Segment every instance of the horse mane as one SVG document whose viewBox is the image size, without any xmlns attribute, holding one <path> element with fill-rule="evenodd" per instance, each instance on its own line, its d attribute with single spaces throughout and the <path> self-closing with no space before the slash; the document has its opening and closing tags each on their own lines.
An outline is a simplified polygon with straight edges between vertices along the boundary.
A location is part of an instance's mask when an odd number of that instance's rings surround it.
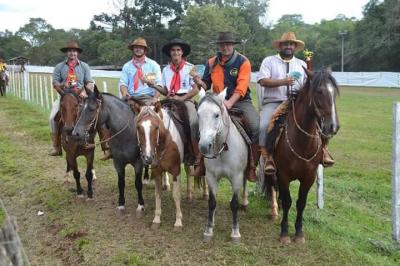
<svg viewBox="0 0 400 266">
<path fill-rule="evenodd" d="M 216 104 L 221 108 L 223 103 L 221 99 L 212 93 L 208 92 L 200 101 L 198 106 L 200 107 L 202 103 L 208 101 L 208 102 L 212 102 Z"/>
<path fill-rule="evenodd" d="M 332 84 L 334 87 L 337 94 L 339 95 L 339 89 L 337 83 L 335 79 L 332 75 L 331 72 L 325 69 L 318 71 L 315 72 L 310 81 L 310 85 L 312 89 L 315 89 L 321 86 L 321 84 L 326 82 L 327 80 L 332 83 Z"/>
<path fill-rule="evenodd" d="M 136 121 L 137 121 L 143 118 L 144 116 L 149 115 L 155 116 L 162 120 L 159 114 L 153 110 L 152 106 L 149 106 L 146 105 L 142 106 L 140 111 L 138 115 L 136 117 Z"/>
<path fill-rule="evenodd" d="M 67 96 L 67 94 L 75 96 L 75 97 L 79 102 L 79 95 L 72 89 L 64 89 L 63 92 L 65 92 L 61 95 L 60 99 L 60 103 L 66 94 Z"/>
</svg>

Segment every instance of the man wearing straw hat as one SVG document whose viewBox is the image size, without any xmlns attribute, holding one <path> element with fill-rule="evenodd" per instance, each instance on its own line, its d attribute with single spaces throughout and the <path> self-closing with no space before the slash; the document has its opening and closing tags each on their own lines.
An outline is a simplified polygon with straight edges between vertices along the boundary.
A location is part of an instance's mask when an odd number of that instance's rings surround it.
<svg viewBox="0 0 400 266">
<path fill-rule="evenodd" d="M 266 57 L 261 64 L 257 77 L 257 81 L 259 85 L 257 92 L 258 96 L 260 111 L 260 139 L 261 153 L 265 160 L 265 166 L 264 168 L 265 174 L 272 175 L 275 173 L 275 165 L 271 154 L 268 153 L 265 147 L 267 140 L 267 130 L 272 116 L 277 107 L 283 102 L 286 101 L 291 94 L 295 94 L 304 84 L 307 79 L 304 68 L 307 68 L 306 63 L 294 56 L 294 52 L 303 50 L 305 45 L 303 41 L 297 39 L 293 32 L 285 32 L 280 39 L 272 41 L 272 45 L 278 52 L 278 54 Z M 332 165 L 334 162 L 324 148 L 323 165 Z"/>
<path fill-rule="evenodd" d="M 70 41 L 65 46 L 60 49 L 60 51 L 66 54 L 67 58 L 55 67 L 53 73 L 53 88 L 59 92 L 65 89 L 71 89 L 77 92 L 84 86 L 88 89 L 93 90 L 94 83 L 90 71 L 88 64 L 78 59 L 78 55 L 83 51 L 75 41 Z M 60 101 L 58 98 L 53 104 L 49 119 L 49 122 L 52 133 L 53 150 L 48 155 L 55 156 L 62 156 L 61 143 L 61 131 L 58 127 L 58 123 L 55 119 L 60 107 Z M 102 148 L 105 154 L 103 160 L 110 158 L 110 153 L 108 143 L 103 143 Z M 99 130 L 99 134 L 101 139 L 107 138 L 110 134 L 104 130 Z M 83 99 L 87 97 L 85 89 L 78 95 Z"/>
<path fill-rule="evenodd" d="M 132 96 L 135 97 L 139 97 L 144 103 L 149 104 L 156 102 L 159 98 L 159 92 L 152 87 L 150 87 L 156 85 L 161 86 L 161 69 L 158 63 L 146 56 L 148 50 L 148 46 L 146 40 L 140 37 L 129 43 L 128 48 L 133 54 L 132 59 L 127 62 L 123 67 L 121 77 L 119 83 L 119 89 L 123 98 L 128 99 Z"/>
<path fill-rule="evenodd" d="M 195 82 L 206 90 L 212 88 L 213 92 L 218 94 L 226 89 L 226 96 L 224 102 L 225 107 L 229 110 L 233 107 L 242 111 L 244 116 L 247 121 L 249 127 L 248 132 L 251 142 L 251 148 L 249 154 L 249 163 L 247 179 L 252 182 L 256 182 L 256 164 L 260 156 L 259 149 L 259 115 L 255 109 L 251 101 L 249 85 L 251 72 L 251 66 L 249 60 L 243 55 L 238 52 L 234 49 L 235 45 L 242 42 L 235 39 L 233 32 L 218 32 L 216 41 L 211 43 L 217 45 L 218 49 L 217 55 L 209 59 L 206 65 L 205 71 L 202 79 L 198 76 L 194 77 Z M 193 174 L 199 174 L 197 171 Z"/>
</svg>

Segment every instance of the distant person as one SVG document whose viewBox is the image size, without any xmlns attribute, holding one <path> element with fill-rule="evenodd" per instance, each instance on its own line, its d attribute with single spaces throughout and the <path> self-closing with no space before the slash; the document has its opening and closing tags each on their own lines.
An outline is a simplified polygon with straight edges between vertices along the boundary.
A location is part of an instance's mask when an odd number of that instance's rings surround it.
<svg viewBox="0 0 400 266">
<path fill-rule="evenodd" d="M 267 140 L 267 130 L 273 113 L 280 104 L 288 99 L 290 93 L 294 93 L 302 88 L 307 78 L 304 68 L 307 67 L 305 62 L 299 59 L 294 56 L 294 52 L 303 50 L 305 45 L 303 41 L 297 39 L 293 32 L 285 32 L 280 39 L 272 41 L 272 45 L 278 52 L 278 54 L 266 57 L 262 62 L 257 77 L 257 81 L 260 86 L 258 92 L 260 108 L 260 143 L 262 156 L 265 158 L 265 165 L 264 169 L 265 173 L 271 175 L 275 173 L 275 164 L 272 155 L 268 153 L 265 147 Z M 323 165 L 330 166 L 334 164 L 333 160 L 330 156 L 325 146 L 323 150 Z"/>
<path fill-rule="evenodd" d="M 8 86 L 9 80 L 9 76 L 7 72 L 7 65 L 4 59 L 5 58 L 0 57 L 0 73 L 4 73 L 4 77 L 2 76 L 3 79 L 5 83 L 5 86 Z"/>
<path fill-rule="evenodd" d="M 83 51 L 75 41 L 71 41 L 59 50 L 66 54 L 66 59 L 55 66 L 53 73 L 53 88 L 59 91 L 66 89 L 70 89 L 77 92 L 84 86 L 93 91 L 94 84 L 88 64 L 78 59 L 78 55 Z M 52 134 L 53 149 L 48 155 L 55 156 L 62 156 L 61 143 L 61 130 L 58 126 L 58 123 L 55 118 L 60 108 L 60 101 L 58 98 L 53 104 L 49 119 L 49 122 Z M 102 160 L 109 159 L 111 156 L 108 143 L 102 143 L 102 148 L 105 154 Z M 99 130 L 100 139 L 108 138 L 110 133 L 105 129 Z M 83 89 L 79 96 L 83 99 L 87 97 L 86 91 Z"/>
<path fill-rule="evenodd" d="M 119 87 L 122 97 L 126 99 L 132 96 L 139 97 L 147 104 L 155 103 L 159 98 L 160 93 L 145 82 L 148 81 L 152 86 L 155 85 L 161 86 L 161 69 L 158 63 L 146 56 L 148 49 L 147 41 L 143 38 L 139 37 L 128 44 L 128 49 L 132 51 L 132 59 L 127 62 L 123 67 L 121 77 L 119 83 Z"/>
<path fill-rule="evenodd" d="M 194 80 L 198 86 L 202 87 L 206 90 L 211 88 L 215 94 L 218 94 L 226 88 L 226 96 L 224 102 L 226 109 L 236 108 L 243 112 L 243 115 L 247 121 L 249 127 L 247 131 L 252 142 L 251 147 L 251 152 L 249 152 L 249 165 L 247 179 L 252 182 L 256 182 L 256 164 L 259 159 L 259 115 L 252 103 L 249 86 L 251 73 L 251 67 L 250 62 L 246 57 L 235 50 L 235 45 L 242 42 L 236 40 L 232 32 L 219 32 L 216 39 L 213 43 L 217 45 L 218 49 L 217 54 L 209 59 L 202 78 L 195 76 Z M 198 176 L 204 175 L 204 166 L 195 168 L 193 175 Z"/>
</svg>

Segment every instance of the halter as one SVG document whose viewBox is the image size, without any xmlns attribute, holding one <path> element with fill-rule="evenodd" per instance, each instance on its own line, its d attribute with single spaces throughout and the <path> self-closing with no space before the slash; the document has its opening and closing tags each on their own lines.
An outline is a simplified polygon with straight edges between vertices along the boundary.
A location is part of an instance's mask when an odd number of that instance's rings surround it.
<svg viewBox="0 0 400 266">
<path fill-rule="evenodd" d="M 226 113 L 228 112 L 224 111 L 224 107 L 219 104 L 214 97 L 210 96 L 207 96 L 207 99 L 209 99 L 218 106 L 221 112 L 221 121 L 219 124 L 218 131 L 217 129 L 216 136 L 217 136 L 221 135 L 223 131 L 224 127 L 227 127 L 227 133 L 224 141 L 218 151 L 216 152 L 211 156 L 207 156 L 203 154 L 202 154 L 205 158 L 210 159 L 214 159 L 218 157 L 222 152 L 228 150 L 227 140 L 230 130 L 230 123 L 225 123 L 224 118 L 224 114 L 228 114 Z M 214 151 L 215 151 L 216 141 L 217 137 L 214 137 L 213 142 Z M 201 105 L 203 101 L 199 103 L 199 107 Z M 228 115 L 228 119 L 230 119 L 229 117 Z"/>
</svg>

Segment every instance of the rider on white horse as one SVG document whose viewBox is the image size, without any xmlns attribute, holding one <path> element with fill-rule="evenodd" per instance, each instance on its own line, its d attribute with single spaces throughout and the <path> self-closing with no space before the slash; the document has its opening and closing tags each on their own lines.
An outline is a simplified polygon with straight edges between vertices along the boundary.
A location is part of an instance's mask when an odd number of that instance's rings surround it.
<svg viewBox="0 0 400 266">
<path fill-rule="evenodd" d="M 249 85 L 251 72 L 251 68 L 250 61 L 243 55 L 239 53 L 234 49 L 234 45 L 242 42 L 236 40 L 232 32 L 219 32 L 216 41 L 212 42 L 218 46 L 217 55 L 209 59 L 202 79 L 198 75 L 194 79 L 197 85 L 202 87 L 206 90 L 212 88 L 214 93 L 219 93 L 225 89 L 227 90 L 224 102 L 225 107 L 229 110 L 233 107 L 240 110 L 247 121 L 249 128 L 248 132 L 251 140 L 251 152 L 250 157 L 249 172 L 247 176 L 248 180 L 254 182 L 256 179 L 256 162 L 258 162 L 260 154 L 258 142 L 259 142 L 259 115 L 252 104 Z M 197 167 L 192 175 L 199 176 L 204 175 L 203 168 Z"/>
</svg>

